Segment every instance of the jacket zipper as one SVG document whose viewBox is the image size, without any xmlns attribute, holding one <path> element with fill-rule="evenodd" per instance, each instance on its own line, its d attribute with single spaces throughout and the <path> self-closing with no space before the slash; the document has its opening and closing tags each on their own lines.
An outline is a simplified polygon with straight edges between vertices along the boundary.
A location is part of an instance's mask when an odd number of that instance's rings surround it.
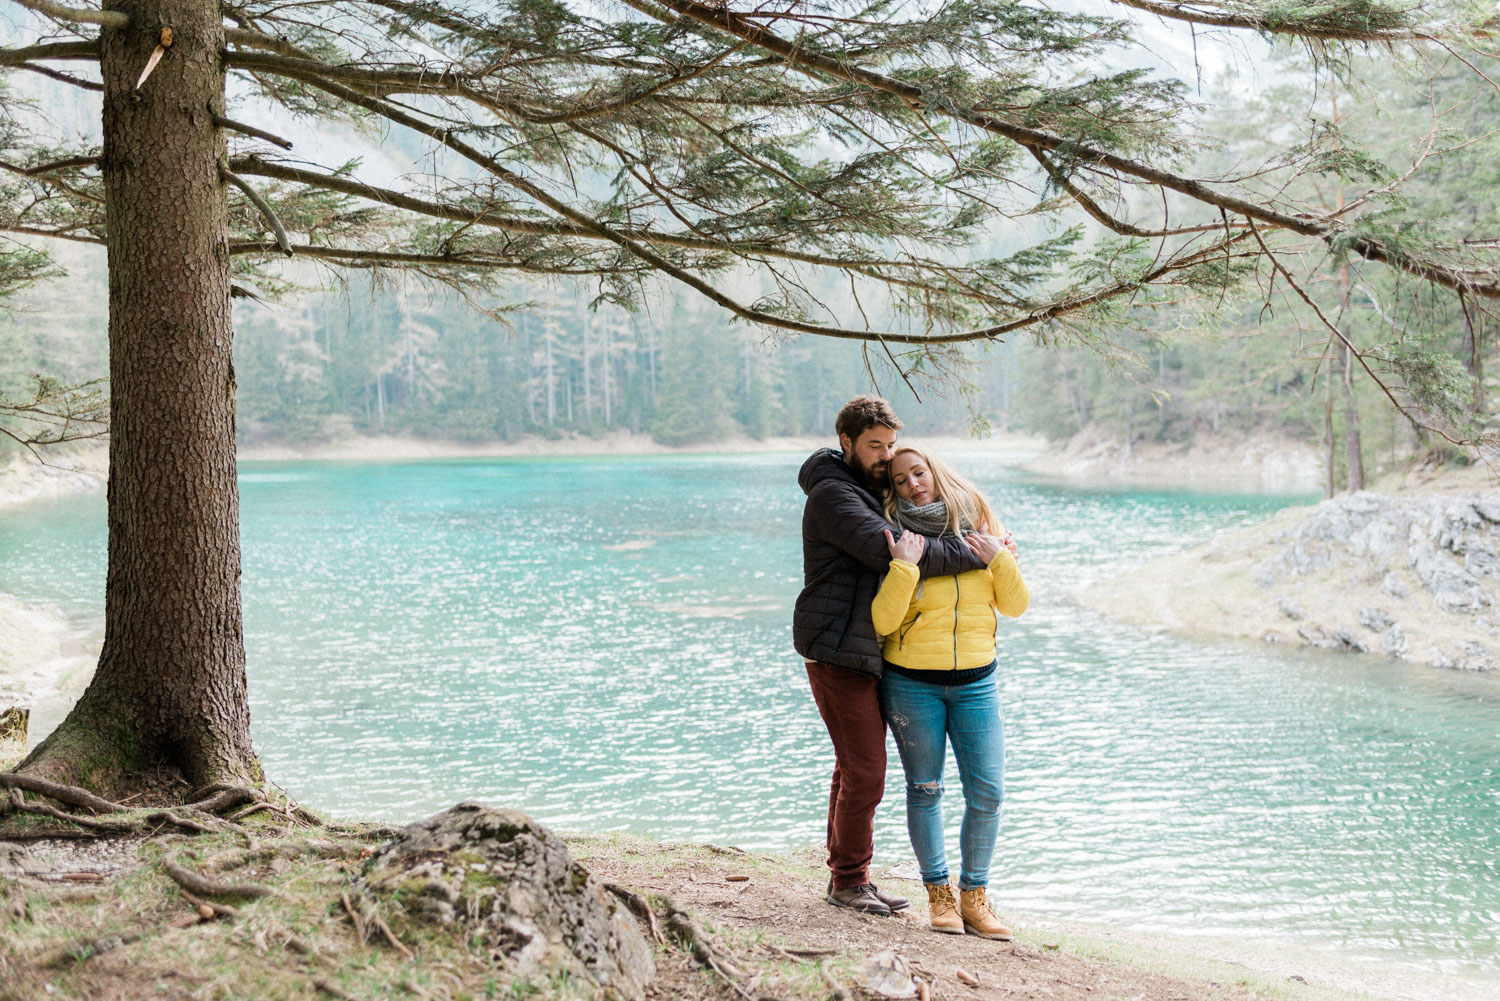
<svg viewBox="0 0 1500 1001">
<path fill-rule="evenodd" d="M 904 648 L 904 640 L 905 636 L 915 625 L 920 618 L 922 613 L 918 612 L 911 622 L 907 624 L 906 628 L 901 631 L 898 638 L 898 649 Z"/>
<path fill-rule="evenodd" d="M 954 575 L 955 591 L 953 629 L 953 660 L 954 668 L 956 671 L 958 667 L 957 646 L 957 641 L 959 610 L 960 584 L 958 575 Z"/>
</svg>

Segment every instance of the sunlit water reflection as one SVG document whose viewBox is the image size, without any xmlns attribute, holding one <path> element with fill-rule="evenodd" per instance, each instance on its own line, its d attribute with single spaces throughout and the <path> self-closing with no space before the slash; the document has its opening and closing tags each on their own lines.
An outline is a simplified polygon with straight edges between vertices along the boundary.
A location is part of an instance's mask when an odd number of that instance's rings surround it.
<svg viewBox="0 0 1500 1001">
<path fill-rule="evenodd" d="M 242 468 L 245 609 L 255 739 L 270 774 L 299 798 L 339 814 L 410 820 L 467 797 L 524 808 L 552 825 L 784 849 L 821 841 L 831 752 L 789 640 L 791 604 L 800 586 L 798 456 L 505 460 L 408 464 L 250 464 Z M 985 487 L 1022 543 L 1034 606 L 1020 622 L 1002 622 L 1001 684 L 1007 731 L 1007 804 L 994 886 L 1007 905 L 1030 913 L 1192 932 L 1294 936 L 1360 955 L 1497 977 L 1500 912 L 1500 686 L 1486 679 L 1361 659 L 1241 645 L 1193 643 L 1111 623 L 1068 598 L 1082 584 L 1271 513 L 1285 498 L 1072 490 L 1040 485 L 1009 470 L 1008 456 L 979 452 L 954 458 Z M 103 501 L 88 497 L 0 518 L 0 590 L 95 623 L 101 616 Z M 909 859 L 895 755 L 878 823 L 879 861 Z M 957 782 L 948 807 L 956 846 Z"/>
</svg>

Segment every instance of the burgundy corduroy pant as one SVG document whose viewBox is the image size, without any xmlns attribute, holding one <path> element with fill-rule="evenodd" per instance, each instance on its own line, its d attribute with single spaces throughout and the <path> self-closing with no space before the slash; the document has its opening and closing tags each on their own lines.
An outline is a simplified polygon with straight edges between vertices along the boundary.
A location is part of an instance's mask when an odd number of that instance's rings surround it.
<svg viewBox="0 0 1500 1001">
<path fill-rule="evenodd" d="M 880 710 L 878 678 L 836 665 L 809 661 L 805 663 L 815 701 L 833 744 L 835 755 L 829 802 L 827 836 L 828 861 L 835 889 L 849 888 L 869 882 L 869 868 L 873 854 L 873 817 L 884 791 L 886 768 L 886 725 Z"/>
</svg>

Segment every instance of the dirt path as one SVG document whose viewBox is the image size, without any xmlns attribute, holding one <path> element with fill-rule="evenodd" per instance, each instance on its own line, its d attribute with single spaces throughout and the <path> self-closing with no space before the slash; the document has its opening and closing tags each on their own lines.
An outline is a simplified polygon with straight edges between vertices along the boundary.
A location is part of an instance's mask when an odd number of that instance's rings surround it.
<svg viewBox="0 0 1500 1001">
<path fill-rule="evenodd" d="M 1342 999 L 1355 997 L 1338 990 L 1280 977 L 1274 981 L 1240 965 L 1178 960 L 1194 968 L 1191 977 L 1097 957 L 1106 946 L 1056 926 L 1030 926 L 1002 913 L 1018 929 L 1015 943 L 999 943 L 968 936 L 937 935 L 927 930 L 925 898 L 894 918 L 877 918 L 831 907 L 823 901 L 823 870 L 812 857 L 769 857 L 696 845 L 666 845 L 609 838 L 569 837 L 570 850 L 596 875 L 653 893 L 667 893 L 710 925 L 724 942 L 747 956 L 772 947 L 838 950 L 837 978 L 846 989 L 856 986 L 849 966 L 887 948 L 936 976 L 936 997 L 996 1001 L 1225 1001 L 1271 998 Z M 920 885 L 889 880 L 886 891 L 914 893 Z M 979 980 L 978 988 L 961 983 L 959 970 Z M 730 875 L 749 876 L 744 882 L 728 882 Z M 1162 955 L 1152 948 L 1148 956 L 1160 960 Z"/>
</svg>

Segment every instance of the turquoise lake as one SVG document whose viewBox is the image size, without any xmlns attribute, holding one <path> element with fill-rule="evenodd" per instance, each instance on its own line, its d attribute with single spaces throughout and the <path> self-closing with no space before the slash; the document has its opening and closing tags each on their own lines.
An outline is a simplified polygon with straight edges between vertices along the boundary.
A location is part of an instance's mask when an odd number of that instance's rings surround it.
<svg viewBox="0 0 1500 1001">
<path fill-rule="evenodd" d="M 791 605 L 801 585 L 799 455 L 241 465 L 245 621 L 255 741 L 271 777 L 305 803 L 341 815 L 411 821 L 467 797 L 525 809 L 552 826 L 789 850 L 821 842 L 832 753 L 790 641 Z M 978 449 L 951 457 L 985 488 L 1020 543 L 1034 605 L 1019 622 L 1002 622 L 999 673 L 1007 736 L 1007 801 L 991 891 L 1004 908 L 1038 916 L 1300 942 L 1357 957 L 1500 980 L 1500 681 L 1383 661 L 1235 643 L 1196 643 L 1116 624 L 1078 606 L 1076 589 L 1265 516 L 1297 498 L 1066 489 L 1015 473 L 1012 455 Z M 0 592 L 56 608 L 91 629 L 101 620 L 105 541 L 102 496 L 25 507 L 0 517 Z M 895 753 L 877 823 L 877 863 L 909 861 Z M 946 803 L 954 852 L 960 800 L 954 780 Z"/>
</svg>

